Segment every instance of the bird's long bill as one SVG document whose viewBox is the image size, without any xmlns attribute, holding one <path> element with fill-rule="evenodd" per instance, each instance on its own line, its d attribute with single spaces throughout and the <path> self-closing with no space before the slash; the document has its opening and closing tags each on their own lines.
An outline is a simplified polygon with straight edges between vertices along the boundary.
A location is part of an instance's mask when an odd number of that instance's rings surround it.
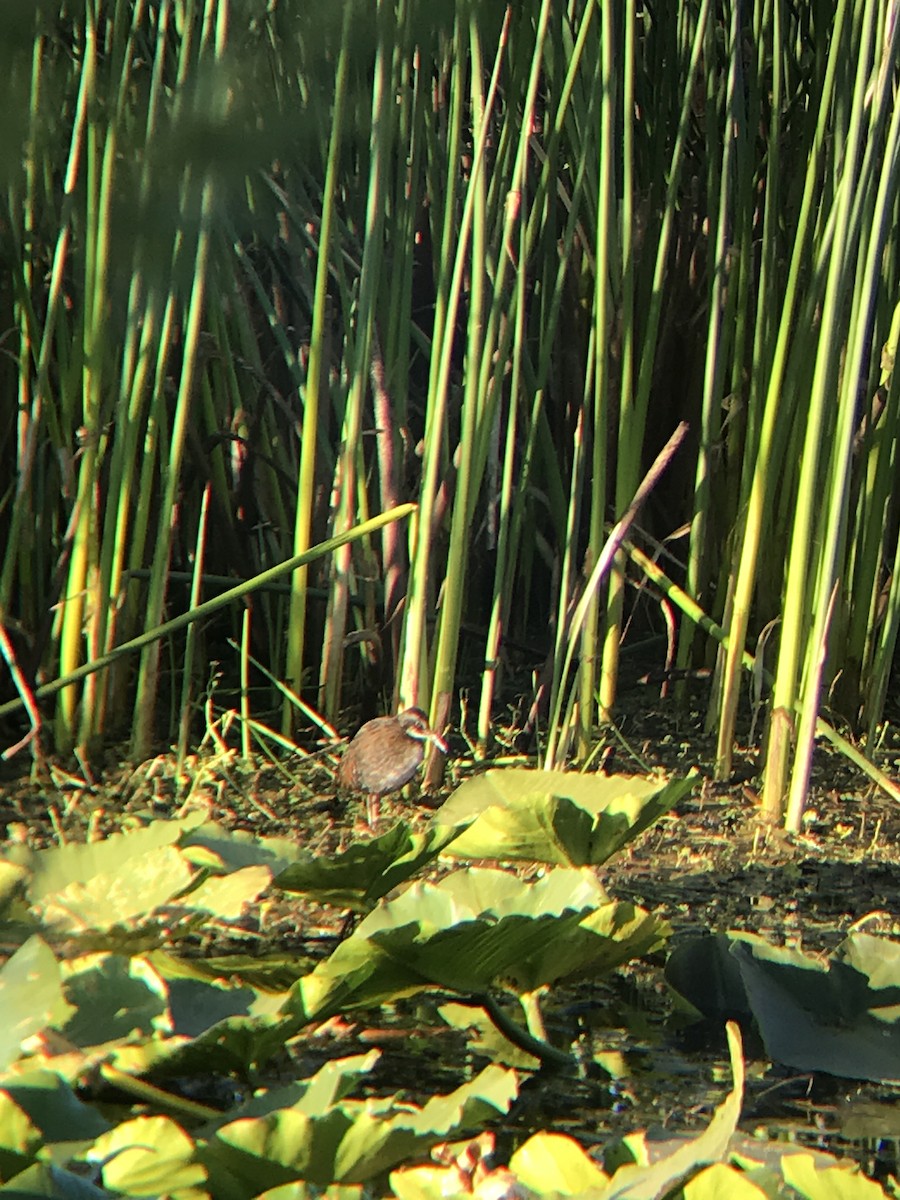
<svg viewBox="0 0 900 1200">
<path fill-rule="evenodd" d="M 429 731 L 429 735 L 428 739 L 439 751 L 445 755 L 449 754 L 449 747 L 444 738 L 434 731 Z"/>
<path fill-rule="evenodd" d="M 442 753 L 446 755 L 449 754 L 449 747 L 444 738 L 435 731 L 430 729 L 410 728 L 406 730 L 408 736 L 416 740 L 424 742 L 430 742 Z"/>
</svg>

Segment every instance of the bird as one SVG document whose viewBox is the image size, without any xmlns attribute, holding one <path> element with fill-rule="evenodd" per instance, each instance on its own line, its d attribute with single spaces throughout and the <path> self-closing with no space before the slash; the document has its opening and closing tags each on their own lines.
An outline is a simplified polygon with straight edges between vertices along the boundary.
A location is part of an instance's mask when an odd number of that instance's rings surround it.
<svg viewBox="0 0 900 1200">
<path fill-rule="evenodd" d="M 447 742 L 429 726 L 426 714 L 418 707 L 411 707 L 393 716 L 379 717 L 368 721 L 357 731 L 344 752 L 337 771 L 337 783 L 342 790 L 366 794 L 368 824 L 374 828 L 378 821 L 380 798 L 398 790 L 411 780 L 424 758 L 425 744 L 430 742 L 445 755 L 448 751 Z"/>
</svg>

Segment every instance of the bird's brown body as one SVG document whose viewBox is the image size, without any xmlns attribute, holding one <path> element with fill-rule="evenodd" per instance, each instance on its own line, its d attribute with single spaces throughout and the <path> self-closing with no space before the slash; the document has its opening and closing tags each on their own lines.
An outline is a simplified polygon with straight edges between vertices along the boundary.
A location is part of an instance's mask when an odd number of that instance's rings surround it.
<svg viewBox="0 0 900 1200">
<path fill-rule="evenodd" d="M 378 817 L 378 799 L 398 790 L 410 781 L 423 760 L 425 743 L 430 742 L 446 754 L 448 748 L 443 738 L 428 726 L 426 714 L 417 708 L 410 708 L 392 717 L 380 717 L 369 721 L 360 728 L 344 752 L 337 773 L 338 786 L 345 790 L 365 794 L 367 799 L 367 812 L 370 825 L 374 825 Z"/>
</svg>

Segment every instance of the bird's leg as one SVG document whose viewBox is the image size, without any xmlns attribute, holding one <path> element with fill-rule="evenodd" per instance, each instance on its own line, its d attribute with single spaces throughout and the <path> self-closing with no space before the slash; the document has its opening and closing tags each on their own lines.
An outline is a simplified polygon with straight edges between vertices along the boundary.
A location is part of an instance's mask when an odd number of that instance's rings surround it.
<svg viewBox="0 0 900 1200">
<path fill-rule="evenodd" d="M 366 799 L 367 820 L 370 827 L 373 831 L 377 828 L 380 816 L 380 801 L 378 795 L 374 793 L 368 793 Z"/>
</svg>

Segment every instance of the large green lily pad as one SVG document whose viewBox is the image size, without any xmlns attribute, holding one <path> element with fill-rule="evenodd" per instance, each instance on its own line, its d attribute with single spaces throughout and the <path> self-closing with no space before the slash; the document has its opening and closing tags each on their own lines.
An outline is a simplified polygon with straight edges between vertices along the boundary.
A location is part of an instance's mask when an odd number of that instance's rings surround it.
<svg viewBox="0 0 900 1200">
<path fill-rule="evenodd" d="M 662 944 L 669 931 L 664 922 L 626 902 L 611 901 L 589 871 L 557 868 L 531 884 L 505 871 L 472 868 L 458 871 L 436 884 L 416 883 L 390 902 L 380 904 L 327 960 L 294 986 L 284 1009 L 301 1023 L 323 1019 L 347 1008 L 373 1006 L 432 987 L 468 994 L 479 993 L 504 984 L 521 994 L 566 978 L 600 973 Z"/>
<path fill-rule="evenodd" d="M 435 825 L 463 830 L 446 851 L 453 856 L 474 859 L 523 859 L 565 866 L 585 866 L 603 863 L 682 799 L 695 786 L 692 776 L 668 781 L 637 776 L 508 768 L 489 770 L 466 781 L 434 816 Z"/>
</svg>

